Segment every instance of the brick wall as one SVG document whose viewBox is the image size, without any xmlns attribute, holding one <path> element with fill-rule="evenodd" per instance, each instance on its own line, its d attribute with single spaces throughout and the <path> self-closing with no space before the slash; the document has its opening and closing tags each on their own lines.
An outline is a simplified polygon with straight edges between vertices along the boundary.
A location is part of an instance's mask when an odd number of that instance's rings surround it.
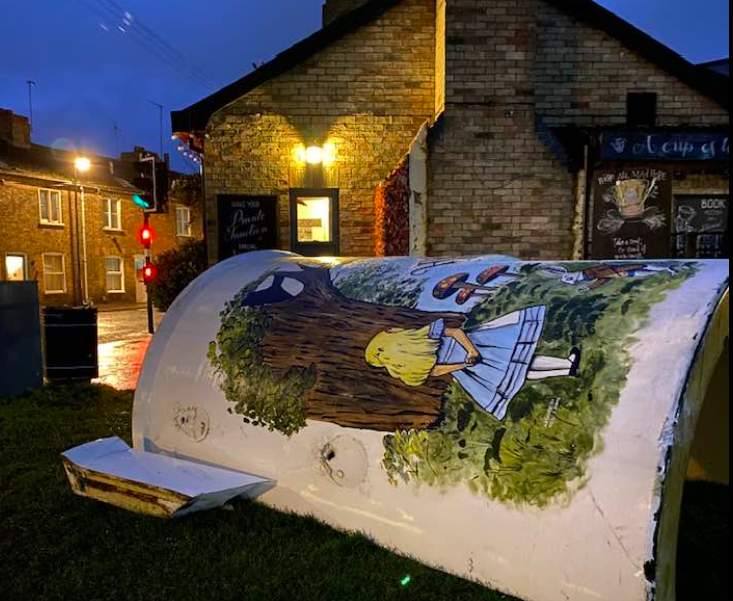
<svg viewBox="0 0 733 601">
<path fill-rule="evenodd" d="M 626 123 L 626 94 L 631 91 L 657 92 L 660 96 L 660 125 L 729 124 L 729 112 L 625 47 L 611 36 L 582 24 L 543 0 L 450 0 L 446 17 L 447 57 L 446 114 L 431 136 L 431 180 L 429 204 L 429 252 L 434 255 L 447 254 L 505 253 L 528 259 L 570 258 L 573 242 L 574 176 L 569 173 L 549 134 L 549 127 L 566 124 L 609 125 Z"/>
<path fill-rule="evenodd" d="M 5 256 L 9 253 L 21 253 L 27 255 L 30 279 L 38 280 L 42 303 L 46 305 L 72 305 L 80 300 L 74 297 L 80 274 L 76 244 L 78 238 L 75 226 L 74 193 L 62 192 L 63 226 L 45 226 L 40 224 L 38 186 L 4 180 L 0 187 L 0 278 L 5 280 Z M 128 197 L 111 194 L 86 193 L 87 256 L 90 297 L 95 304 L 136 302 L 136 279 L 134 256 L 143 254 L 137 235 L 142 223 L 142 212 Z M 186 239 L 177 237 L 174 208 L 177 204 L 175 196 L 170 203 L 171 210 L 168 214 L 152 216 L 151 222 L 156 234 L 154 253 L 161 253 L 178 245 Z M 59 253 L 65 256 L 66 294 L 47 294 L 44 286 L 42 253 Z M 125 274 L 125 294 L 107 293 L 105 259 L 109 255 L 123 258 Z M 103 201 L 107 198 L 121 199 L 122 231 L 109 232 L 105 230 Z M 203 220 L 200 207 L 192 206 L 194 236 L 200 240 L 203 235 Z"/>
<path fill-rule="evenodd" d="M 216 239 L 216 194 L 278 195 L 281 203 L 281 248 L 289 248 L 289 188 L 299 186 L 293 151 L 298 144 L 335 144 L 337 156 L 329 177 L 331 184 L 340 189 L 341 209 L 341 252 L 345 255 L 372 255 L 374 250 L 374 195 L 376 186 L 391 172 L 408 149 L 421 124 L 432 118 L 435 108 L 435 0 L 407 0 L 372 23 L 341 39 L 288 72 L 256 89 L 215 114 L 209 122 L 206 155 L 206 184 L 210 259 L 214 262 L 218 254 Z"/>
</svg>

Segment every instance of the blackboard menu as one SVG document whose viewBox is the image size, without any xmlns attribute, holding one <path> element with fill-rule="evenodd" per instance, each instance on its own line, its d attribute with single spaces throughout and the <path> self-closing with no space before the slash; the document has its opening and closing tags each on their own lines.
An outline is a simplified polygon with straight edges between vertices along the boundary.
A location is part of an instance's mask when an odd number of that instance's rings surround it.
<svg viewBox="0 0 733 601">
<path fill-rule="evenodd" d="M 255 251 L 275 249 L 278 245 L 278 198 L 274 196 L 256 196 L 218 195 L 218 225 L 219 259 L 223 260 L 239 254 Z"/>
<path fill-rule="evenodd" d="M 602 167 L 594 173 L 593 227 L 592 238 L 592 258 L 603 260 L 636 260 L 669 258 L 671 249 L 672 223 L 672 170 L 666 167 L 656 168 L 618 165 L 611 167 Z"/>
<path fill-rule="evenodd" d="M 694 257 L 705 258 L 721 258 L 726 257 L 728 252 L 729 210 L 729 197 L 720 195 L 684 195 L 675 197 L 675 221 L 674 225 L 678 255 L 683 256 L 694 253 Z"/>
</svg>

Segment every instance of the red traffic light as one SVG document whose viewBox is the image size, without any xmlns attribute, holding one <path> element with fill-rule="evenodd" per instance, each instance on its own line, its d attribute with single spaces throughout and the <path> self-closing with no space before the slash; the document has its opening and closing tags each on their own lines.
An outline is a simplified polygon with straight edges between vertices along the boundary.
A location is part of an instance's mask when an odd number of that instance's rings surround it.
<svg viewBox="0 0 733 601">
<path fill-rule="evenodd" d="M 154 232 L 152 228 L 148 225 L 144 225 L 139 232 L 139 238 L 142 245 L 147 248 L 150 248 L 154 240 Z"/>
<path fill-rule="evenodd" d="M 158 271 L 156 266 L 152 264 L 147 264 L 143 270 L 143 281 L 145 284 L 149 284 L 155 280 L 157 276 Z"/>
</svg>

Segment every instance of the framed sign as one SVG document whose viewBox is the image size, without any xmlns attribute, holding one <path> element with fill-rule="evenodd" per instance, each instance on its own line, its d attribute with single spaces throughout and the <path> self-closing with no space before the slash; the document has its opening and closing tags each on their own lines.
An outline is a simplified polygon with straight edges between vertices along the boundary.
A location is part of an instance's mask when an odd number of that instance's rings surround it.
<svg viewBox="0 0 733 601">
<path fill-rule="evenodd" d="M 253 251 L 274 249 L 278 247 L 278 196 L 258 196 L 218 195 L 218 224 L 219 260 L 224 260 L 236 255 Z"/>
<path fill-rule="evenodd" d="M 675 199 L 675 217 L 674 221 L 675 243 L 677 256 L 687 256 L 691 258 L 726 258 L 729 254 L 729 195 L 678 195 Z"/>
<path fill-rule="evenodd" d="M 672 169 L 634 166 L 603 167 L 596 171 L 594 177 L 594 204 L 592 242 L 592 258 L 608 260 L 636 260 L 669 258 L 671 248 L 672 222 Z"/>
</svg>

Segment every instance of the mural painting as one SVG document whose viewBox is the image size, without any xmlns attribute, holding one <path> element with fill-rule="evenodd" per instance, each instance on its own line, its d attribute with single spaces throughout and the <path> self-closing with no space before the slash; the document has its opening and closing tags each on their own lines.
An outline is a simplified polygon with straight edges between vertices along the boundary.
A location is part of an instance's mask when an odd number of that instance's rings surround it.
<svg viewBox="0 0 733 601">
<path fill-rule="evenodd" d="M 628 348 L 656 305 L 697 271 L 695 263 L 596 263 L 520 264 L 510 260 L 354 261 L 332 265 L 295 258 L 242 290 L 225 305 L 217 338 L 209 344 L 209 357 L 232 413 L 250 425 L 293 437 L 312 421 L 384 433 L 383 475 L 396 486 L 429 486 L 441 491 L 461 485 L 498 503 L 539 507 L 571 497 L 585 483 L 588 460 L 603 449 L 603 431 L 625 385 L 631 364 Z"/>
</svg>

